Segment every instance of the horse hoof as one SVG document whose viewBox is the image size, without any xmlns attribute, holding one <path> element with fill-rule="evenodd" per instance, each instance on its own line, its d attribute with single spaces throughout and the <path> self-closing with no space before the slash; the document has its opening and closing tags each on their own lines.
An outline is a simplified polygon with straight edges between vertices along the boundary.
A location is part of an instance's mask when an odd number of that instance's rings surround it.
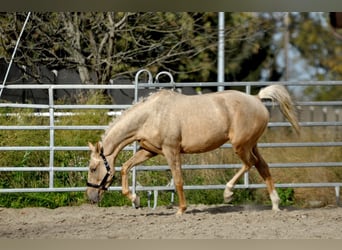
<svg viewBox="0 0 342 250">
<path fill-rule="evenodd" d="M 136 209 L 140 207 L 140 197 L 136 195 L 135 195 L 134 199 L 132 203 L 133 203 L 134 208 L 136 208 Z"/>
<path fill-rule="evenodd" d="M 228 203 L 232 201 L 233 193 L 234 192 L 229 191 L 225 191 L 224 194 L 224 203 Z"/>
<path fill-rule="evenodd" d="M 176 214 L 176 216 L 180 216 L 184 214 L 185 210 L 186 209 L 179 209 Z"/>
<path fill-rule="evenodd" d="M 230 203 L 232 201 L 232 197 L 227 197 L 229 198 L 224 198 L 224 203 Z"/>
</svg>

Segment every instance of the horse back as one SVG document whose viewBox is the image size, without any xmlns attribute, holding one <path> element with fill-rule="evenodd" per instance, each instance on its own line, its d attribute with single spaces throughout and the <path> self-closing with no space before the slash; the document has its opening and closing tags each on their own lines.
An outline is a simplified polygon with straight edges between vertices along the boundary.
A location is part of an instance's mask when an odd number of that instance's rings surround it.
<svg viewBox="0 0 342 250">
<path fill-rule="evenodd" d="M 241 137 L 247 138 L 256 133 L 262 133 L 266 126 L 268 121 L 268 114 L 267 110 L 258 98 L 236 91 L 226 91 L 201 95 L 188 96 L 172 92 L 168 93 L 164 91 L 160 98 L 154 100 L 155 111 L 149 127 L 153 128 L 153 133 L 169 143 L 179 143 L 182 152 L 186 153 L 201 152 L 209 151 L 218 147 L 229 140 Z"/>
</svg>

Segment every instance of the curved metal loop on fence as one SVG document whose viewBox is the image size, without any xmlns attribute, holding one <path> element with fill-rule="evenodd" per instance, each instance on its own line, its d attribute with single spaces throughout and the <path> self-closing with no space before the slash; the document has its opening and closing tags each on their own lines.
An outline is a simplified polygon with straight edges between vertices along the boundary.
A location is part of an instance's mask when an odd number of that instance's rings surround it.
<svg viewBox="0 0 342 250">
<path fill-rule="evenodd" d="M 138 71 L 135 76 L 135 84 L 137 85 L 139 82 L 139 78 L 141 74 L 146 73 L 148 74 L 148 79 L 147 83 L 148 83 L 152 84 L 153 82 L 153 78 L 152 74 L 149 70 L 145 69 L 142 69 Z"/>
<path fill-rule="evenodd" d="M 155 79 L 155 83 L 159 83 L 159 77 L 162 75 L 166 75 L 170 78 L 170 82 L 168 83 L 172 84 L 172 87 L 174 91 L 176 87 L 176 82 L 175 84 L 174 79 L 171 73 L 166 71 L 161 71 L 163 72 L 159 72 L 156 76 Z"/>
<path fill-rule="evenodd" d="M 134 85 L 135 83 L 134 96 L 134 102 L 136 103 L 138 100 L 138 89 L 139 89 L 138 87 L 140 75 L 144 74 L 142 73 L 147 73 L 148 77 L 148 81 L 147 82 L 148 84 L 152 84 L 153 82 L 153 78 L 152 74 L 149 70 L 145 69 L 142 69 L 140 70 L 136 73 L 135 78 Z"/>
</svg>

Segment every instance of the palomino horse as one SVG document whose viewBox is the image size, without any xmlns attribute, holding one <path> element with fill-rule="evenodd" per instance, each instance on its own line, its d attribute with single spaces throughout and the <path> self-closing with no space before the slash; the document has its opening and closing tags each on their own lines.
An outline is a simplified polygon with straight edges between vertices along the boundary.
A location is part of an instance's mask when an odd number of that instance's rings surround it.
<svg viewBox="0 0 342 250">
<path fill-rule="evenodd" d="M 132 167 L 145 161 L 150 158 L 160 154 L 165 157 L 170 167 L 179 200 L 179 208 L 176 214 L 182 214 L 186 209 L 186 202 L 183 190 L 183 180 L 181 170 L 181 154 L 206 152 L 218 148 L 229 140 L 235 152 L 243 162 L 243 166 L 227 184 L 224 193 L 224 202 L 229 202 L 233 194 L 232 189 L 237 180 L 254 165 L 266 183 L 272 204 L 272 210 L 279 210 L 279 198 L 272 179 L 268 165 L 259 152 L 257 146 L 257 141 L 266 128 L 269 120 L 269 114 L 261 100 L 270 99 L 279 103 L 282 112 L 298 133 L 299 125 L 296 118 L 293 105 L 290 96 L 285 87 L 278 85 L 271 85 L 261 90 L 256 97 L 240 92 L 231 90 L 200 95 L 187 96 L 168 90 L 161 90 L 136 104 L 129 109 L 121 116 L 113 121 L 102 137 L 102 141 L 93 145 L 89 143 L 91 157 L 89 166 L 87 195 L 91 201 L 98 202 L 102 194 L 110 185 L 113 179 L 115 169 L 114 164 L 118 153 L 127 145 L 135 141 L 139 142 L 140 148 L 128 161 L 123 164 L 121 172 L 122 178 L 122 193 L 130 199 L 135 205 L 139 207 L 139 198 L 136 194 L 132 194 L 129 189 L 128 178 L 128 172 Z"/>
</svg>

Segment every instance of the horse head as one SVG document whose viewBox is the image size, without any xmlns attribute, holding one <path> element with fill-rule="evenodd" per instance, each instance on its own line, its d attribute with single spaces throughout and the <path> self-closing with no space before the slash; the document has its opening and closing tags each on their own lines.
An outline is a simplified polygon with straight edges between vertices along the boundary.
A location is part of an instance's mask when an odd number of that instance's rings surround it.
<svg viewBox="0 0 342 250">
<path fill-rule="evenodd" d="M 113 180 L 115 168 L 111 168 L 106 158 L 103 153 L 102 143 L 98 142 L 94 145 L 89 142 L 88 144 L 91 151 L 91 155 L 89 164 L 87 184 L 88 187 L 86 192 L 88 197 L 90 201 L 95 203 L 99 202 L 104 192 L 111 184 Z"/>
</svg>

